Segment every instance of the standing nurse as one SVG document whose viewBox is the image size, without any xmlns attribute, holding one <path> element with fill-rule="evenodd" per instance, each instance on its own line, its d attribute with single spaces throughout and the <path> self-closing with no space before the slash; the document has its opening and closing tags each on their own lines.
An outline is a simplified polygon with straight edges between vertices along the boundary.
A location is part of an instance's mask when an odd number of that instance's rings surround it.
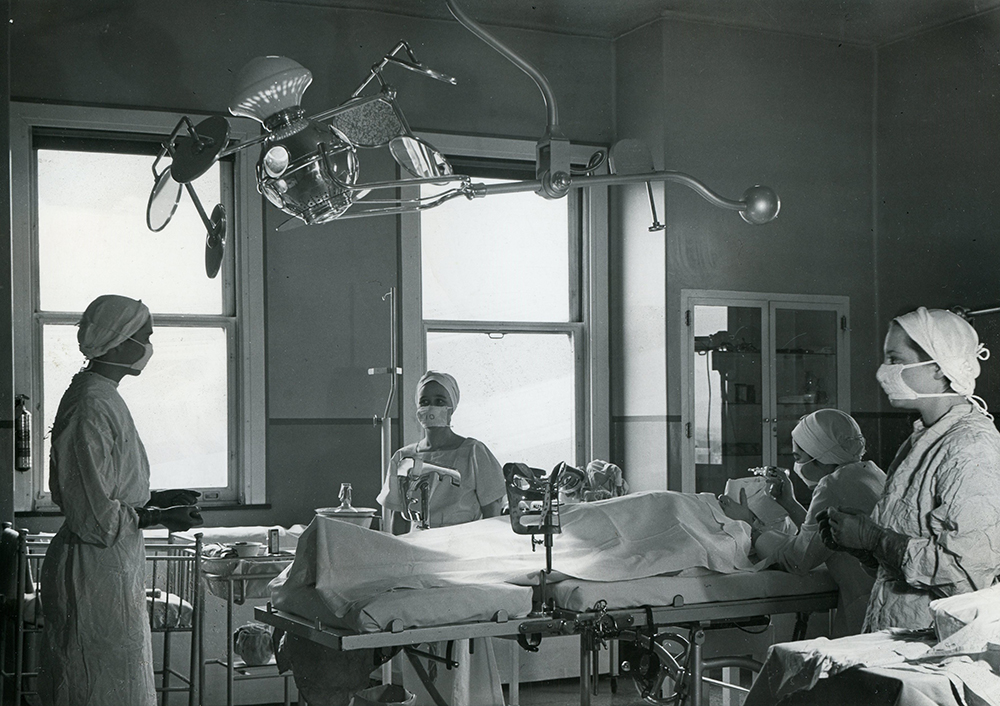
<svg viewBox="0 0 1000 706">
<path fill-rule="evenodd" d="M 144 589 L 145 558 L 142 528 L 159 524 L 177 532 L 202 523 L 197 506 L 153 507 L 148 503 L 169 500 L 193 503 L 194 491 L 168 491 L 150 496 L 148 459 L 127 407 L 116 388 L 125 375 L 139 375 L 152 354 L 152 317 L 143 302 L 116 295 L 103 295 L 89 304 L 79 324 L 78 339 L 81 351 L 91 362 L 74 377 L 59 406 L 51 433 L 50 490 L 66 519 L 48 548 L 41 579 L 44 617 L 39 686 L 42 702 L 48 706 L 156 706 L 151 640 Z"/>
<path fill-rule="evenodd" d="M 407 502 L 399 487 L 397 472 L 405 458 L 419 458 L 428 463 L 457 471 L 462 475 L 458 486 L 447 480 L 437 480 L 430 490 L 428 514 L 431 528 L 461 524 L 500 514 L 506 489 L 502 468 L 488 447 L 478 440 L 459 435 L 451 429 L 451 419 L 460 398 L 458 383 L 450 374 L 428 370 L 418 382 L 416 396 L 418 421 L 424 429 L 422 440 L 397 451 L 391 458 L 385 484 L 378 497 L 379 504 L 393 511 L 393 530 L 398 533 L 406 530 L 407 523 L 403 517 Z M 454 640 L 453 652 L 459 666 L 447 670 L 439 669 L 432 663 L 425 668 L 414 655 L 408 654 L 401 668 L 404 687 L 415 693 L 417 706 L 434 706 L 443 702 L 456 706 L 504 706 L 500 675 L 491 638 L 477 639 L 474 653 L 469 639 Z M 446 643 L 434 643 L 427 646 L 430 652 L 444 655 L 447 648 Z M 429 675 L 430 686 L 419 676 L 421 671 Z"/>
<path fill-rule="evenodd" d="M 892 406 L 919 411 L 920 418 L 888 469 L 885 490 L 871 515 L 833 508 L 820 517 L 821 532 L 831 547 L 849 551 L 878 569 L 863 628 L 869 632 L 894 627 L 918 629 L 933 625 L 928 603 L 934 599 L 992 586 L 1000 571 L 1000 436 L 982 400 L 973 394 L 980 365 L 989 355 L 971 324 L 949 311 L 922 308 L 893 320 L 884 344 L 884 362 L 876 375 Z"/>
</svg>

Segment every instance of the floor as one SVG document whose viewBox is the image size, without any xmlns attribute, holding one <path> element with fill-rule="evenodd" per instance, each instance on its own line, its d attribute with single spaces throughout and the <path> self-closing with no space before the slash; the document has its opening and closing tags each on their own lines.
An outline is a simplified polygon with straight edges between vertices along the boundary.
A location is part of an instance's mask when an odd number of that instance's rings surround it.
<svg viewBox="0 0 1000 706">
<path fill-rule="evenodd" d="M 576 678 L 524 684 L 520 685 L 519 706 L 580 706 L 581 700 L 579 682 Z M 591 706 L 648 706 L 648 702 L 644 701 L 639 694 L 631 678 L 619 678 L 613 690 L 611 679 L 603 676 L 598 685 L 597 694 L 591 694 Z M 741 700 L 728 701 L 709 691 L 706 706 L 736 706 Z M 505 701 L 509 704 L 508 687 L 504 686 Z M 280 706 L 278 703 L 266 706 Z"/>
</svg>

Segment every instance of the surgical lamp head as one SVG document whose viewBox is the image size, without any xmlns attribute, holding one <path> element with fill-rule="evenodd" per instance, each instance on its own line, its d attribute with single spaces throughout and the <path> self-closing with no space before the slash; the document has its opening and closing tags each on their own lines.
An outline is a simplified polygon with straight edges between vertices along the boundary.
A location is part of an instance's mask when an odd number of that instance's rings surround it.
<svg viewBox="0 0 1000 706">
<path fill-rule="evenodd" d="M 230 112 L 238 116 L 250 117 L 262 123 L 267 133 L 257 166 L 258 188 L 275 206 L 300 218 L 308 224 L 323 223 L 339 217 L 352 205 L 359 171 L 356 148 L 339 128 L 304 117 L 301 100 L 312 79 L 311 72 L 287 57 L 267 56 L 254 58 L 239 72 L 236 93 L 230 105 Z"/>
</svg>

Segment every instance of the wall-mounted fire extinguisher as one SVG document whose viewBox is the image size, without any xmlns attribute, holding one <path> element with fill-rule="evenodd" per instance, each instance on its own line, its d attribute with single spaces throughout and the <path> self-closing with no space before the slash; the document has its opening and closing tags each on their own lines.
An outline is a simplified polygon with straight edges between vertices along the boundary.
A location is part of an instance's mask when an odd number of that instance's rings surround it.
<svg viewBox="0 0 1000 706">
<path fill-rule="evenodd" d="M 17 395 L 15 403 L 15 470 L 23 472 L 31 470 L 32 462 L 31 431 L 31 413 L 28 407 L 29 398 L 24 395 Z"/>
</svg>

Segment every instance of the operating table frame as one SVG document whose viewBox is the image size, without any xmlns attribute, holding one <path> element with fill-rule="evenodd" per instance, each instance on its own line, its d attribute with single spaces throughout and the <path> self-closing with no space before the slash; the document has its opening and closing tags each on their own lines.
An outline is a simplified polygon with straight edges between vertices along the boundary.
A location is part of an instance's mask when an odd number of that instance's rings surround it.
<svg viewBox="0 0 1000 706">
<path fill-rule="evenodd" d="M 669 605 L 626 608 L 597 608 L 586 611 L 570 611 L 557 608 L 549 614 L 511 618 L 501 611 L 489 621 L 410 628 L 404 628 L 400 621 L 393 621 L 383 632 L 359 633 L 328 626 L 317 620 L 312 620 L 273 608 L 270 604 L 255 609 L 255 618 L 261 622 L 335 650 L 394 648 L 433 642 L 484 637 L 515 638 L 523 645 L 545 637 L 575 635 L 580 636 L 580 706 L 590 706 L 594 656 L 604 641 L 638 635 L 643 629 L 666 627 L 683 627 L 691 632 L 690 680 L 694 684 L 701 684 L 704 661 L 702 651 L 705 629 L 773 615 L 794 613 L 798 615 L 794 639 L 803 638 L 809 613 L 827 611 L 837 606 L 837 591 L 826 592 L 691 604 L 686 605 L 678 594 Z M 689 691 L 692 706 L 701 706 L 701 689 L 696 688 Z"/>
</svg>

